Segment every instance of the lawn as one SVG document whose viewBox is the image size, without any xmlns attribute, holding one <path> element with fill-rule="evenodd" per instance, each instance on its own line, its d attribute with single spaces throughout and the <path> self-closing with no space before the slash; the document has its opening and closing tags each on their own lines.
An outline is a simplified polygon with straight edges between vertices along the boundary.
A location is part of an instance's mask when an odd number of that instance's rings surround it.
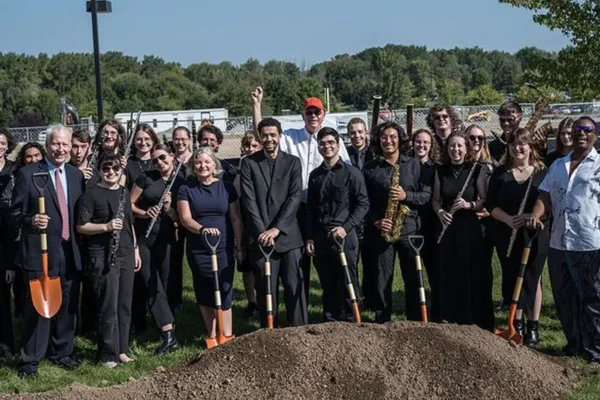
<svg viewBox="0 0 600 400">
<path fill-rule="evenodd" d="M 22 380 L 16 376 L 16 361 L 9 365 L 0 367 L 0 393 L 12 393 L 39 392 L 63 388 L 75 382 L 91 386 L 107 386 L 138 378 L 161 367 L 167 367 L 194 357 L 203 350 L 204 331 L 199 313 L 194 304 L 194 296 L 189 269 L 184 265 L 184 308 L 176 313 L 176 327 L 177 337 L 181 345 L 180 350 L 160 358 L 152 357 L 152 352 L 160 342 L 159 333 L 151 328 L 143 335 L 132 340 L 130 355 L 137 359 L 134 363 L 123 365 L 111 370 L 98 366 L 95 361 L 96 345 L 89 340 L 77 337 L 76 342 L 76 357 L 81 363 L 81 367 L 75 371 L 65 371 L 47 362 L 40 364 L 38 379 L 32 380 Z M 555 311 L 546 270 L 543 278 L 544 301 L 540 324 L 541 344 L 538 350 L 550 354 L 555 354 L 566 344 Z M 246 303 L 240 274 L 236 273 L 234 292 L 234 333 L 238 336 L 258 329 L 258 322 L 246 319 L 242 316 Z M 570 397 L 574 400 L 600 399 L 600 378 L 589 372 L 583 360 L 574 360 L 574 366 L 583 372 L 586 377 L 582 389 Z M 316 273 L 313 268 L 310 294 L 309 319 L 311 323 L 321 322 L 320 287 Z M 394 282 L 394 320 L 403 320 L 402 312 L 404 295 L 401 275 L 397 267 Z M 494 258 L 494 299 L 497 305 L 500 300 L 500 279 L 497 259 Z M 497 312 L 497 325 L 506 327 L 506 314 Z M 373 313 L 363 312 L 363 322 L 373 322 Z"/>
</svg>

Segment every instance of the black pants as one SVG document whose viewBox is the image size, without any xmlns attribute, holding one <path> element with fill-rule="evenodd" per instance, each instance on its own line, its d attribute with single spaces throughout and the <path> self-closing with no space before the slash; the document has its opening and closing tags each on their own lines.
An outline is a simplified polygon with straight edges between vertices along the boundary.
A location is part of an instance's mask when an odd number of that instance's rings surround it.
<svg viewBox="0 0 600 400">
<path fill-rule="evenodd" d="M 11 296 L 10 289 L 11 285 L 7 284 L 5 278 L 5 273 L 4 269 L 0 268 L 0 349 L 5 351 L 14 352 L 14 340 L 12 319 L 11 310 Z"/>
<path fill-rule="evenodd" d="M 305 297 L 307 299 L 309 299 L 310 287 L 311 258 L 311 257 L 306 254 L 302 248 L 301 250 L 301 259 L 300 263 L 303 274 Z M 297 215 L 297 219 L 303 241 L 305 244 L 307 240 L 307 232 L 306 230 L 307 226 L 305 222 L 307 220 L 306 203 L 301 203 Z"/>
<path fill-rule="evenodd" d="M 273 253 L 270 258 L 271 270 L 271 292 L 273 296 L 273 307 L 275 324 L 278 325 L 278 294 L 279 280 L 281 279 L 284 291 L 284 301 L 286 306 L 287 322 L 289 326 L 299 326 L 307 324 L 308 320 L 306 294 L 304 287 L 303 271 L 300 266 L 300 260 L 302 256 L 302 250 L 299 248 L 283 253 Z M 248 256 L 254 268 L 255 277 L 256 281 L 255 286 L 257 294 L 257 301 L 259 308 L 259 316 L 261 327 L 266 327 L 266 282 L 264 272 L 264 258 L 261 252 L 251 251 Z"/>
<path fill-rule="evenodd" d="M 148 241 L 142 237 L 138 239 L 140 255 L 142 262 L 142 267 L 140 274 L 145 285 L 147 297 L 138 298 L 134 294 L 134 303 L 147 300 L 148 307 L 157 327 L 160 328 L 174 322 L 173 314 L 168 301 L 166 290 L 169 277 L 170 257 L 171 244 L 163 237 L 159 237 L 152 241 Z"/>
<path fill-rule="evenodd" d="M 582 350 L 582 341 L 580 325 L 581 323 L 581 313 L 580 300 L 576 290 L 574 277 L 568 266 L 566 259 L 566 252 L 550 248 L 548 259 L 548 268 L 555 306 L 567 343 L 566 350 L 572 354 L 580 354 Z"/>
<path fill-rule="evenodd" d="M 352 303 L 346 285 L 344 268 L 342 266 L 340 258 L 340 252 L 338 247 L 332 240 L 324 237 L 315 240 L 315 255 L 313 261 L 317 271 L 322 288 L 323 312 L 323 317 L 324 321 L 338 321 L 342 319 L 342 311 L 345 310 L 346 321 L 354 322 L 355 320 L 352 308 Z M 347 235 L 344 246 L 344 251 L 347 261 L 350 278 L 357 297 L 359 297 L 357 281 L 357 264 L 358 240 L 354 231 Z"/>
<path fill-rule="evenodd" d="M 32 302 L 29 284 L 25 283 L 25 296 L 23 320 L 23 336 L 22 341 L 20 371 L 27 372 L 37 370 L 37 366 L 45 357 L 50 338 L 51 344 L 50 360 L 58 360 L 73 354 L 73 343 L 76 324 L 76 320 L 79 291 L 73 283 L 77 281 L 77 273 L 75 269 L 71 242 L 63 242 L 59 256 L 65 260 L 58 272 L 61 281 L 62 291 L 62 304 L 57 314 L 51 319 L 42 318 L 35 310 Z M 24 275 L 24 281 L 28 283 L 31 277 Z M 51 333 L 51 321 L 54 325 Z"/>
<path fill-rule="evenodd" d="M 128 351 L 129 339 L 129 331 L 131 320 L 131 311 L 135 258 L 134 253 L 123 256 L 117 256 L 114 268 L 108 268 L 108 263 L 104 256 L 91 257 L 85 274 L 92 286 L 93 294 L 98 311 L 96 315 L 98 357 L 100 362 L 119 362 L 119 354 L 124 354 Z"/>
<path fill-rule="evenodd" d="M 81 300 L 79 316 L 78 320 L 80 321 L 79 328 L 80 334 L 84 335 L 96 331 L 97 328 L 96 324 L 97 320 L 98 306 L 96 300 L 97 299 L 94 288 L 94 283 L 88 275 L 84 274 L 81 279 Z"/>
<path fill-rule="evenodd" d="M 416 254 L 409 244 L 406 236 L 402 236 L 397 243 L 391 244 L 384 241 L 379 234 L 370 233 L 370 235 L 365 235 L 369 258 L 367 268 L 375 273 L 375 283 L 376 289 L 374 306 L 376 315 L 376 322 L 381 323 L 390 321 L 393 307 L 392 302 L 392 287 L 394 274 L 395 256 L 397 252 L 399 258 L 401 271 L 404 283 L 405 305 L 405 312 L 407 320 L 413 320 L 417 321 L 421 319 L 418 292 L 418 283 L 415 260 Z"/>
<path fill-rule="evenodd" d="M 182 296 L 183 290 L 183 262 L 185 250 L 185 228 L 179 228 L 177 231 L 177 240 L 171 246 L 170 266 L 167 287 L 167 295 L 169 304 L 172 310 L 174 310 L 183 304 L 183 300 Z"/>
</svg>

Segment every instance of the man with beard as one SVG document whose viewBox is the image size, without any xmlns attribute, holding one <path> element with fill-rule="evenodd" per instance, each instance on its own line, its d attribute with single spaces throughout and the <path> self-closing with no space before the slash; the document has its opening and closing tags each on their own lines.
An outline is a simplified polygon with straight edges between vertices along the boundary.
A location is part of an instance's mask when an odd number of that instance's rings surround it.
<svg viewBox="0 0 600 400">
<path fill-rule="evenodd" d="M 557 311 L 567 342 L 564 352 L 569 355 L 582 355 L 588 357 L 594 365 L 600 363 L 600 291 L 597 283 L 600 279 L 600 157 L 594 146 L 598 138 L 595 121 L 589 117 L 581 117 L 574 123 L 572 132 L 573 150 L 566 156 L 557 160 L 553 163 L 539 189 L 540 193 L 532 213 L 526 221 L 529 228 L 538 228 L 542 226 L 541 219 L 550 212 L 553 218 L 548 259 L 549 274 Z"/>
<path fill-rule="evenodd" d="M 452 107 L 446 104 L 435 104 L 429 111 L 427 118 L 427 124 L 433 133 L 435 134 L 434 137 L 437 142 L 440 149 L 444 149 L 448 138 L 452 132 L 453 124 L 459 119 Z"/>
<path fill-rule="evenodd" d="M 506 143 L 509 137 L 519 126 L 522 119 L 522 108 L 517 102 L 509 101 L 501 105 L 498 111 L 499 122 L 502 130 L 502 135 L 489 142 L 488 146 L 490 155 L 493 159 L 499 162 L 506 150 Z"/>
<path fill-rule="evenodd" d="M 22 228 L 22 243 L 20 247 L 23 273 L 27 282 L 41 277 L 41 247 L 39 230 L 45 229 L 47 233 L 48 261 L 48 276 L 59 277 L 62 287 L 62 306 L 52 321 L 41 316 L 34 309 L 29 284 L 26 289 L 23 320 L 24 328 L 19 373 L 20 377 L 36 377 L 38 365 L 45 357 L 49 339 L 51 339 L 51 348 L 50 359 L 58 366 L 65 369 L 74 369 L 79 366 L 72 359 L 77 304 L 79 300 L 76 285 L 72 285 L 73 279 L 81 270 L 81 260 L 78 235 L 75 228 L 75 205 L 83 193 L 85 185 L 84 177 L 80 170 L 66 163 L 71 147 L 71 130 L 63 125 L 53 125 L 48 128 L 46 143 L 47 156 L 43 161 L 25 166 L 18 171 L 12 204 L 12 214 L 18 227 Z M 46 214 L 40 214 L 38 208 L 39 191 L 34 184 L 33 173 L 48 173 L 48 177 L 39 179 L 48 179 L 44 195 L 46 207 Z M 51 321 L 54 325 L 51 333 Z"/>
<path fill-rule="evenodd" d="M 80 169 L 84 175 L 85 180 L 90 179 L 94 172 L 88 166 L 88 155 L 90 154 L 91 146 L 91 137 L 88 131 L 84 130 L 78 130 L 73 132 L 72 136 L 70 164 Z"/>
<path fill-rule="evenodd" d="M 361 171 L 363 166 L 374 158 L 374 154 L 369 147 L 368 138 L 369 134 L 366 127 L 366 123 L 360 118 L 352 118 L 347 125 L 348 135 L 351 141 L 351 145 L 346 147 L 349 156 L 353 166 L 357 167 Z"/>
<path fill-rule="evenodd" d="M 313 258 L 323 291 L 323 321 L 339 321 L 344 308 L 347 321 L 355 322 L 352 310 L 352 301 L 346 289 L 344 270 L 340 264 L 339 251 L 336 241 L 344 241 L 343 249 L 347 259 L 351 283 L 356 294 L 358 291 L 357 255 L 359 242 L 356 230 L 361 224 L 369 208 L 369 204 L 363 175 L 359 169 L 341 161 L 339 156 L 340 138 L 336 130 L 327 127 L 321 129 L 317 135 L 320 153 L 324 160 L 321 166 L 312 171 L 309 180 L 307 208 L 307 232 L 306 253 Z"/>
<path fill-rule="evenodd" d="M 296 216 L 302 195 L 302 168 L 299 158 L 281 151 L 279 147 L 282 132 L 280 123 L 272 118 L 265 118 L 258 125 L 263 150 L 243 158 L 241 162 L 240 175 L 241 199 L 245 221 L 244 226 L 248 239 L 248 261 L 254 266 L 260 322 L 262 327 L 266 327 L 266 298 L 264 266 L 264 260 L 258 246 L 275 249 L 271 257 L 271 292 L 273 296 L 273 308 L 275 321 L 277 325 L 278 283 L 280 278 L 284 288 L 284 300 L 286 305 L 288 325 L 295 326 L 307 324 L 307 301 L 304 288 L 303 271 L 300 267 L 303 243 Z"/>
</svg>

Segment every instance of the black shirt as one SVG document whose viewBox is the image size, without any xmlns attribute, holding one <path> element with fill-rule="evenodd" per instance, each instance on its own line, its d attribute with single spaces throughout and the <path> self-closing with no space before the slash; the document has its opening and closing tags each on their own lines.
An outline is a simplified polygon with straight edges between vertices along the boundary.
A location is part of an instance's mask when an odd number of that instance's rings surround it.
<svg viewBox="0 0 600 400">
<path fill-rule="evenodd" d="M 233 164 L 225 160 L 220 160 L 222 169 L 224 171 L 221 179 L 225 182 L 232 183 L 234 182 L 238 172 L 237 171 Z"/>
<path fill-rule="evenodd" d="M 16 163 L 6 159 L 4 167 L 0 171 L 0 193 L 1 197 L 0 206 L 0 212 L 10 214 L 10 209 L 12 194 L 12 190 L 14 187 L 14 176 L 17 170 Z"/>
<path fill-rule="evenodd" d="M 548 154 L 547 154 L 544 160 L 545 165 L 549 168 L 554 162 L 555 161 L 560 158 L 567 156 L 563 154 L 558 152 L 559 151 L 554 151 Z"/>
<path fill-rule="evenodd" d="M 402 234 L 413 234 L 417 229 L 417 224 L 421 222 L 418 213 L 419 206 L 423 206 L 430 201 L 432 193 L 432 188 L 431 183 L 421 179 L 421 163 L 415 159 L 401 155 L 398 160 L 400 170 L 399 183 L 406 193 L 406 199 L 400 203 L 408 206 L 411 210 L 411 214 L 406 217 L 403 229 Z M 387 206 L 392 176 L 394 170 L 393 166 L 382 158 L 371 161 L 365 166 L 363 171 L 370 205 L 370 209 L 366 217 L 366 229 L 375 229 L 374 223 L 379 220 L 385 218 L 385 214 Z"/>
<path fill-rule="evenodd" d="M 497 138 L 493 139 L 488 145 L 488 149 L 491 157 L 498 162 L 500 161 L 506 150 L 506 137 L 504 134 L 501 136 L 501 140 Z"/>
<path fill-rule="evenodd" d="M 135 205 L 142 210 L 147 210 L 158 204 L 167 186 L 167 181 L 163 179 L 161 173 L 157 170 L 151 170 L 139 175 L 134 184 L 143 190 Z M 163 213 L 160 214 L 152 229 L 152 234 L 156 234 L 160 231 L 168 234 L 173 231 L 174 227 L 173 221 Z M 179 176 L 177 176 L 170 191 L 171 195 L 171 208 L 176 208 L 177 200 L 177 194 L 181 185 L 184 180 Z M 135 218 L 136 235 L 139 237 L 145 235 L 151 219 L 147 219 Z"/>
<path fill-rule="evenodd" d="M 360 225 L 369 208 L 369 203 L 364 178 L 358 168 L 349 165 L 340 160 L 329 170 L 323 163 L 310 173 L 307 198 L 307 237 L 313 239 L 325 237 L 332 228 L 342 226 L 348 233 Z"/>
<path fill-rule="evenodd" d="M 87 223 L 102 224 L 107 223 L 116 218 L 119 206 L 119 200 L 122 190 L 125 190 L 125 202 L 123 226 L 120 236 L 119 247 L 117 253 L 118 256 L 125 256 L 129 254 L 133 251 L 133 235 L 132 224 L 133 218 L 131 206 L 129 199 L 130 194 L 127 189 L 120 188 L 116 190 L 112 190 L 98 185 L 94 185 L 86 190 L 79 203 L 79 210 L 78 225 L 83 225 Z M 112 236 L 112 232 L 86 236 L 86 241 L 89 257 L 106 256 L 109 249 Z"/>
<path fill-rule="evenodd" d="M 358 169 L 362 170 L 365 164 L 374 159 L 375 157 L 374 153 L 370 150 L 369 146 L 365 145 L 360 151 L 351 145 L 346 147 L 349 157 L 353 166 L 357 167 Z"/>
<path fill-rule="evenodd" d="M 135 156 L 130 156 L 127 163 L 126 174 L 126 178 L 127 186 L 131 191 L 131 189 L 139 176 L 144 173 L 155 169 L 151 159 L 146 160 L 142 160 Z"/>
</svg>

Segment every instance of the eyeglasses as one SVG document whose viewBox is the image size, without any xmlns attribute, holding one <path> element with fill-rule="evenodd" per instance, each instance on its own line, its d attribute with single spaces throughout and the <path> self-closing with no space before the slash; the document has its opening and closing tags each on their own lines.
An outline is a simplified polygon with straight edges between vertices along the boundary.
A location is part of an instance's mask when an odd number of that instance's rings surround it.
<svg viewBox="0 0 600 400">
<path fill-rule="evenodd" d="M 443 115 L 434 115 L 433 119 L 437 121 L 441 120 L 442 119 L 446 120 L 449 119 L 449 115 L 445 114 Z"/>
<path fill-rule="evenodd" d="M 316 116 L 318 116 L 317 117 L 321 115 L 322 111 L 320 110 L 315 111 L 311 111 L 307 110 L 308 111 L 304 111 L 304 113 L 307 117 Z"/>
<path fill-rule="evenodd" d="M 595 131 L 595 128 L 591 126 L 574 126 L 573 128 L 573 132 L 580 132 L 582 131 L 586 133 L 590 133 Z"/>
<path fill-rule="evenodd" d="M 484 136 L 482 135 L 469 135 L 468 139 L 469 138 L 472 141 L 482 141 L 484 140 Z"/>
<path fill-rule="evenodd" d="M 320 141 L 319 144 L 320 147 L 331 146 L 335 146 L 336 143 L 338 143 L 334 140 L 330 140 L 328 141 Z"/>
<path fill-rule="evenodd" d="M 107 166 L 109 165 L 105 165 L 101 167 L 101 169 L 103 173 L 106 173 L 110 172 L 111 168 L 115 173 L 117 173 L 121 170 L 121 166 L 119 165 Z"/>
<path fill-rule="evenodd" d="M 157 165 L 159 160 L 165 162 L 167 158 L 167 156 L 166 154 L 162 154 L 154 158 L 152 158 L 152 163 L 156 165 L 156 163 Z"/>
</svg>

